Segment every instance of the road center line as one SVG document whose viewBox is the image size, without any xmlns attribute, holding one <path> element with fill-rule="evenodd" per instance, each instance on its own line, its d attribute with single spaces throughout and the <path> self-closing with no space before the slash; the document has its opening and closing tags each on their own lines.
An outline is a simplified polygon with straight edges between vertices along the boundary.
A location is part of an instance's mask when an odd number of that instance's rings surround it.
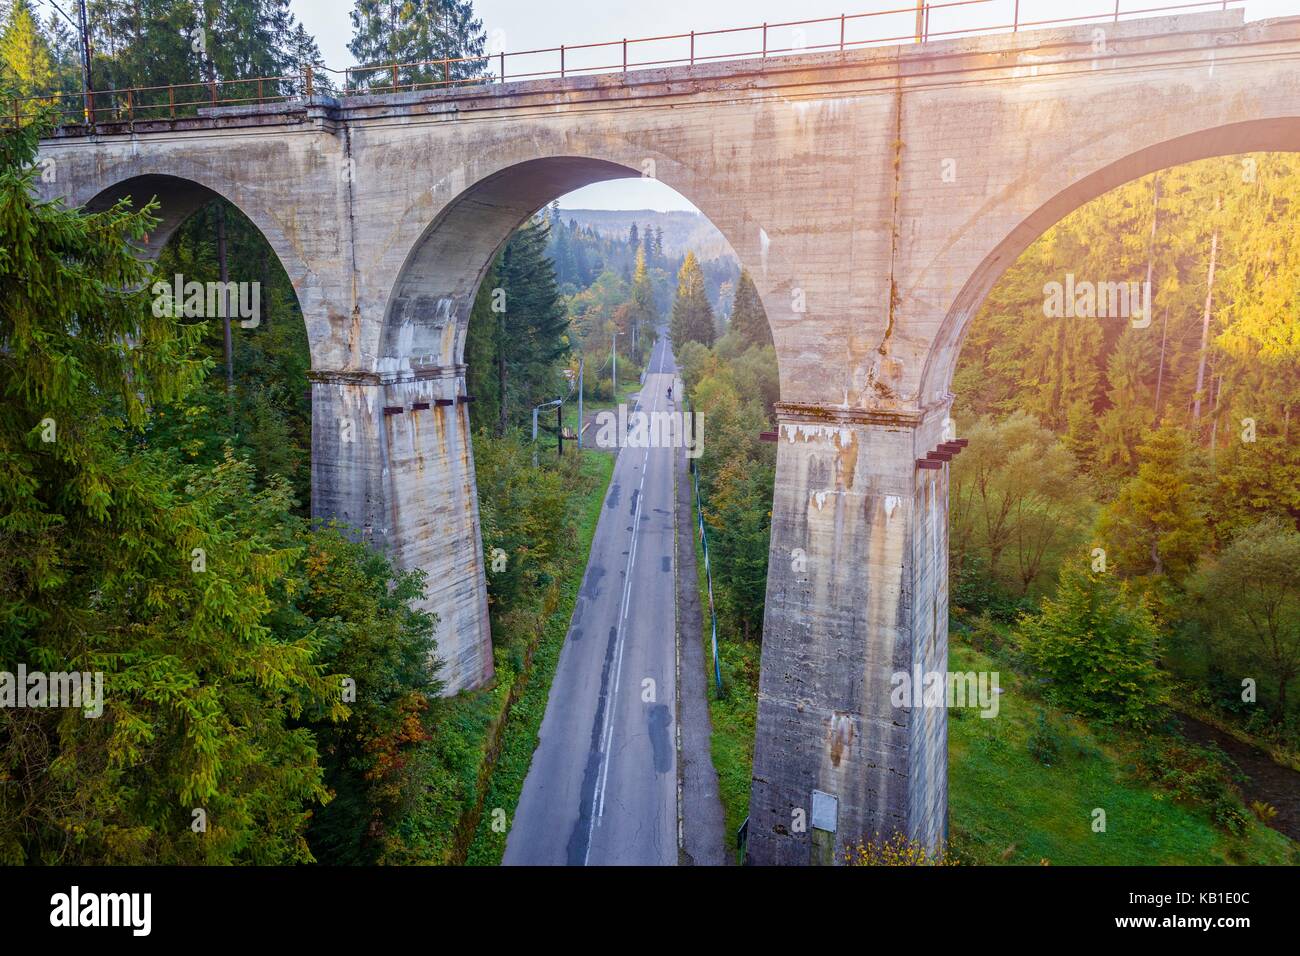
<svg viewBox="0 0 1300 956">
<path fill-rule="evenodd" d="M 642 465 L 642 473 L 638 488 L 637 503 L 633 516 L 633 523 L 616 637 L 616 655 L 614 681 L 605 715 L 605 725 L 602 732 L 600 766 L 596 790 L 593 796 L 593 812 L 590 819 L 587 848 L 584 857 L 584 866 L 588 862 L 596 823 L 602 816 L 610 761 L 614 723 L 614 711 L 621 682 L 621 674 L 626 635 L 624 626 L 630 603 L 631 583 L 639 539 L 640 515 L 644 497 L 644 486 L 650 449 L 647 448 Z M 657 411 L 659 399 L 657 384 L 651 414 Z M 663 343 L 660 342 L 660 353 L 659 374 L 663 374 Z"/>
</svg>

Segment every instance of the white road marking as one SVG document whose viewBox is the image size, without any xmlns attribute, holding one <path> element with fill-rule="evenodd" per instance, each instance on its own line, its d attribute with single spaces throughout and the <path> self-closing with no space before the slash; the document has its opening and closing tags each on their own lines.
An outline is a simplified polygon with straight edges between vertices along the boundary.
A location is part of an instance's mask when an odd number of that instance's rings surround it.
<svg viewBox="0 0 1300 956">
<path fill-rule="evenodd" d="M 621 680 L 621 673 L 626 634 L 624 628 L 629 607 L 632 577 L 639 539 L 640 514 L 644 496 L 643 492 L 650 448 L 647 448 L 641 466 L 642 474 L 637 493 L 637 502 L 633 517 L 633 525 L 616 637 L 616 659 L 614 681 L 605 714 L 600 749 L 602 755 L 596 790 L 593 796 L 593 810 L 589 825 L 588 842 L 584 856 L 584 866 L 589 860 L 594 832 L 598 820 L 602 817 L 609 770 L 614 722 L 613 715 Z M 656 388 L 651 414 L 658 410 L 659 392 Z M 664 356 L 661 342 L 659 369 L 658 374 L 663 374 Z"/>
</svg>

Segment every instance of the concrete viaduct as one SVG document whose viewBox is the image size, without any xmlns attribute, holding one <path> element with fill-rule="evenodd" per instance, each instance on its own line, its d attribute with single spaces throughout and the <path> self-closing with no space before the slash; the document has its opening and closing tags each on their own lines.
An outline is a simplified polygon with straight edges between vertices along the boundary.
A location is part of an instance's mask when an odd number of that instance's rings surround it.
<svg viewBox="0 0 1300 956">
<path fill-rule="evenodd" d="M 900 831 L 930 846 L 947 834 L 946 712 L 890 707 L 891 674 L 947 670 L 947 469 L 918 463 L 950 436 L 950 384 L 965 328 L 997 278 L 1038 235 L 1068 212 L 1118 185 L 1172 164 L 1247 151 L 1300 150 L 1300 17 L 1245 24 L 1239 12 L 1214 12 L 891 47 L 459 89 L 212 109 L 195 118 L 63 129 L 41 146 L 56 172 L 43 194 L 95 209 L 124 196 L 160 199 L 163 222 L 148 244 L 156 252 L 185 217 L 218 194 L 233 203 L 263 231 L 293 281 L 308 326 L 313 372 L 312 514 L 344 520 L 406 566 L 426 569 L 450 688 L 478 688 L 493 672 L 465 390 L 464 339 L 471 300 L 496 250 L 521 221 L 556 197 L 594 181 L 650 174 L 683 194 L 718 226 L 758 284 L 775 337 L 782 397 L 749 837 L 750 861 L 777 864 L 821 863 L 860 838 Z"/>
</svg>

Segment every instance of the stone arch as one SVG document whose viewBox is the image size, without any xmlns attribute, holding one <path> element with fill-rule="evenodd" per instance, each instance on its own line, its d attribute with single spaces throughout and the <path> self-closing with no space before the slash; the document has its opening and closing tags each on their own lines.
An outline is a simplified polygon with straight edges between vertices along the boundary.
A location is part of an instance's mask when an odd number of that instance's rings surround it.
<svg viewBox="0 0 1300 956">
<path fill-rule="evenodd" d="M 558 197 L 591 183 L 642 176 L 640 153 L 628 145 L 620 159 L 577 150 L 569 140 L 550 143 L 529 138 L 503 143 L 490 160 L 479 157 L 450 171 L 442 181 L 456 190 L 419 234 L 394 276 L 374 342 L 374 371 L 316 378 L 313 414 L 320 419 L 346 417 L 370 420 L 377 458 L 328 471 L 323 465 L 313 471 L 313 514 L 339 514 L 371 530 L 370 539 L 388 546 L 402 566 L 424 568 L 429 574 L 428 606 L 439 615 L 439 654 L 446 660 L 445 679 L 450 690 L 478 687 L 492 678 L 492 652 L 488 629 L 484 558 L 465 387 L 464 343 L 473 300 L 497 252 L 520 224 Z M 743 263 L 746 247 L 737 238 L 735 224 L 746 220 L 737 200 L 719 190 L 706 197 L 708 177 L 664 157 L 655 157 L 656 177 L 692 201 L 723 234 Z M 344 462 L 359 446 L 329 446 L 320 455 L 321 462 Z M 409 229 L 423 208 L 415 201 L 398 224 L 397 235 Z M 754 225 L 751 245 L 757 250 L 763 230 Z M 711 214 L 715 206 L 726 207 L 720 215 Z"/>
<path fill-rule="evenodd" d="M 281 229 L 275 217 L 245 196 L 230 183 L 219 177 L 149 171 L 134 172 L 105 184 L 102 180 L 91 183 L 89 188 L 63 196 L 68 205 L 96 212 L 108 209 L 121 199 L 129 198 L 137 210 L 156 197 L 159 206 L 152 214 L 161 221 L 140 246 L 142 257 L 154 262 L 180 226 L 195 213 L 217 198 L 226 200 L 251 222 L 270 246 L 294 288 L 304 319 L 308 317 L 313 286 L 311 272 Z M 313 359 L 317 351 L 317 339 L 328 330 L 308 320 L 307 331 Z M 241 277 L 232 276 L 232 281 L 239 281 Z"/>
<path fill-rule="evenodd" d="M 380 375 L 406 375 L 428 367 L 456 368 L 463 365 L 463 348 L 470 310 L 481 282 L 500 248 L 518 226 L 553 200 L 586 185 L 621 178 L 638 178 L 644 175 L 634 159 L 564 154 L 507 162 L 490 171 L 449 201 L 415 242 L 400 269 L 387 302 L 378 344 L 377 363 Z M 712 214 L 710 200 L 684 180 L 698 178 L 695 173 L 656 156 L 657 178 L 693 203 L 725 237 L 743 267 L 746 263 L 746 252 L 760 247 L 763 230 L 745 216 L 728 196 L 718 204 L 729 207 Z M 757 283 L 762 275 L 750 270 Z"/>
<path fill-rule="evenodd" d="M 296 288 L 308 271 L 281 230 L 275 218 L 242 195 L 234 186 L 218 177 L 148 170 L 141 170 L 106 183 L 96 183 L 81 196 L 74 194 L 66 197 L 70 205 L 83 206 L 89 211 L 102 211 L 123 198 L 130 198 L 137 209 L 156 197 L 160 205 L 153 215 L 161 221 L 144 246 L 152 259 L 158 254 L 177 229 L 191 215 L 216 198 L 225 199 L 253 223 L 270 245 Z"/>
<path fill-rule="evenodd" d="M 946 401 L 964 338 L 978 310 L 997 281 L 1037 238 L 1068 214 L 1121 185 L 1168 168 L 1203 159 L 1256 152 L 1300 152 L 1300 115 L 1293 117 L 1256 120 L 1213 127 L 1145 147 L 1090 173 L 1046 199 L 997 243 L 966 280 L 948 310 L 928 354 L 922 379 L 921 398 L 923 406 Z"/>
</svg>

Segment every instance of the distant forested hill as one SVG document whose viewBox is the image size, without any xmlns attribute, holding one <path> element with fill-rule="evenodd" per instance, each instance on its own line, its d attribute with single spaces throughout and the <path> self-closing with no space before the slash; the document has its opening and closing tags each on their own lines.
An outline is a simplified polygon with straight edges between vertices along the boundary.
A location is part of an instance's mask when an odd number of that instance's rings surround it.
<svg viewBox="0 0 1300 956">
<path fill-rule="evenodd" d="M 688 251 L 694 251 L 698 259 L 704 261 L 716 258 L 735 258 L 734 252 L 723 236 L 703 214 L 684 211 L 627 210 L 621 211 L 572 209 L 561 208 L 560 213 L 565 223 L 574 218 L 581 227 L 589 227 L 601 235 L 626 237 L 634 223 L 642 233 L 647 226 L 662 231 L 663 254 L 670 259 L 680 259 Z"/>
</svg>

